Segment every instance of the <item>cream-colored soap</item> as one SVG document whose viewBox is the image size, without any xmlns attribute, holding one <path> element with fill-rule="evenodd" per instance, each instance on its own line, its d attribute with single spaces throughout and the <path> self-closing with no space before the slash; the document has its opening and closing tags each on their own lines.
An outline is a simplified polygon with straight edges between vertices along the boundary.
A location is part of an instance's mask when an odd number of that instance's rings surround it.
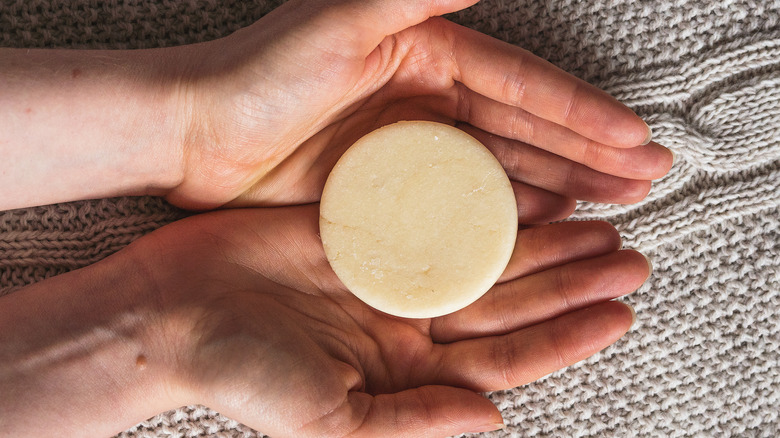
<svg viewBox="0 0 780 438">
<path fill-rule="evenodd" d="M 478 141 L 459 129 L 439 123 L 415 121 L 395 123 L 371 132 L 352 145 L 334 167 L 325 185 L 320 208 L 320 232 L 327 258 L 338 277 L 353 294 L 375 308 L 392 315 L 414 318 L 428 318 L 450 313 L 469 305 L 483 295 L 497 280 L 507 265 L 513 250 L 517 233 L 517 207 L 510 181 L 496 158 Z"/>
</svg>

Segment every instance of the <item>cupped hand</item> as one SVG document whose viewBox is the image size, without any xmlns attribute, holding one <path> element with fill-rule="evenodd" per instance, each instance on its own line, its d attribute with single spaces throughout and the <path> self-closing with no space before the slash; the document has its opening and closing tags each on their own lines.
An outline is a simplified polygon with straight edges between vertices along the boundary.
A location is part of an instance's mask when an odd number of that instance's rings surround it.
<svg viewBox="0 0 780 438">
<path fill-rule="evenodd" d="M 649 141 L 649 129 L 633 112 L 603 92 L 522 49 L 436 17 L 471 5 L 475 0 L 441 0 L 423 3 L 397 0 L 292 0 L 250 26 L 228 37 L 200 45 L 182 47 L 176 65 L 181 77 L 183 168 L 181 183 L 167 195 L 170 201 L 187 208 L 209 208 L 227 204 L 233 206 L 299 204 L 318 201 L 327 174 L 345 149 L 361 136 L 374 129 L 399 120 L 424 119 L 458 125 L 485 143 L 506 168 L 519 195 L 545 201 L 564 218 L 574 207 L 574 198 L 602 202 L 630 203 L 642 199 L 650 189 L 650 181 L 665 174 L 671 167 L 672 155 L 666 148 Z"/>
<path fill-rule="evenodd" d="M 295 207 L 221 211 L 192 217 L 165 227 L 137 241 L 127 249 L 151 280 L 171 331 L 158 336 L 177 357 L 176 380 L 167 384 L 178 403 L 202 403 L 271 436 L 442 436 L 500 428 L 502 421 L 499 411 L 478 392 L 510 388 L 525 384 L 591 355 L 616 341 L 632 324 L 632 312 L 627 306 L 610 300 L 635 290 L 648 277 L 649 268 L 642 254 L 620 249 L 620 238 L 612 226 L 599 222 L 572 222 L 521 229 L 513 257 L 501 279 L 485 296 L 461 311 L 433 319 L 406 319 L 386 315 L 365 305 L 345 289 L 328 265 L 319 237 L 317 205 Z"/>
</svg>

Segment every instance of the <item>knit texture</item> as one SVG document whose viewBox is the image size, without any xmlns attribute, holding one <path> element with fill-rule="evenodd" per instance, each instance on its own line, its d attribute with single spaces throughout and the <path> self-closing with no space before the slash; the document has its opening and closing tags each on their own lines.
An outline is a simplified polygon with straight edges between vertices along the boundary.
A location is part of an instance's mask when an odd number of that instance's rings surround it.
<svg viewBox="0 0 780 438">
<path fill-rule="evenodd" d="M 780 437 L 780 170 L 780 0 L 486 0 L 450 19 L 527 49 L 607 91 L 636 110 L 652 126 L 656 140 L 677 152 L 676 165 L 641 204 L 626 206 L 580 203 L 574 219 L 607 219 L 621 231 L 625 246 L 649 254 L 656 269 L 642 289 L 624 299 L 637 309 L 638 323 L 622 340 L 596 356 L 525 386 L 488 395 L 502 411 L 508 428 L 484 436 L 501 437 L 626 437 L 631 436 Z M 130 0 L 107 2 L 88 0 L 5 0 L 0 3 L 0 46 L 22 47 L 142 48 L 175 45 L 215 39 L 253 22 L 282 2 L 278 1 L 206 0 Z M 92 263 L 156 228 L 182 217 L 184 213 L 155 198 L 116 198 L 0 212 L 0 294 L 8 293 L 26 284 Z M 119 435 L 125 437 L 251 437 L 262 435 L 203 406 L 189 406 L 159 415 Z"/>
</svg>

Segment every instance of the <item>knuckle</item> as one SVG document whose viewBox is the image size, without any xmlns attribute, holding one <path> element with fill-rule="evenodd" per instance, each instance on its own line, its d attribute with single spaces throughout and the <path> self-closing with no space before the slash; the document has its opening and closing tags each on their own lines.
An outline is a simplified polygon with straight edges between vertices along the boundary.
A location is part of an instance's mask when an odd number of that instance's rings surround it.
<svg viewBox="0 0 780 438">
<path fill-rule="evenodd" d="M 456 106 L 456 116 L 459 121 L 471 122 L 472 118 L 472 102 L 469 95 L 470 91 L 463 85 L 459 82 L 456 82 L 457 101 Z"/>
<path fill-rule="evenodd" d="M 511 342 L 508 336 L 497 337 L 493 345 L 490 353 L 492 363 L 499 375 L 498 376 L 501 382 L 504 387 L 512 387 L 517 385 L 518 381 L 518 373 L 517 369 L 518 361 L 517 355 L 518 355 L 517 347 Z"/>
<path fill-rule="evenodd" d="M 568 350 L 566 347 L 566 329 L 558 322 L 554 320 L 549 336 L 551 348 L 555 359 L 555 368 L 558 369 L 568 366 L 570 363 L 570 359 L 566 353 Z"/>
<path fill-rule="evenodd" d="M 574 87 L 565 102 L 562 117 L 563 122 L 566 126 L 570 126 L 577 123 L 577 122 L 580 117 L 580 84 L 576 83 Z"/>
<path fill-rule="evenodd" d="M 514 105 L 519 107 L 523 106 L 526 95 L 527 87 L 527 78 L 528 72 L 526 66 L 521 63 L 513 70 L 508 71 L 502 78 L 501 90 L 502 94 L 510 105 Z"/>
<path fill-rule="evenodd" d="M 603 145 L 589 139 L 584 139 L 581 149 L 582 163 L 591 168 L 596 164 L 600 163 L 604 159 L 605 151 Z"/>
<path fill-rule="evenodd" d="M 533 144 L 536 140 L 535 130 L 535 117 L 528 112 L 520 109 L 515 109 L 512 113 L 508 121 L 510 136 L 515 139 L 520 139 Z"/>
<path fill-rule="evenodd" d="M 593 183 L 587 179 L 584 179 L 580 168 L 576 163 L 567 160 L 563 163 L 561 170 L 561 182 L 563 186 L 571 188 L 580 193 L 584 191 L 590 191 Z"/>
<path fill-rule="evenodd" d="M 511 178 L 524 174 L 524 166 L 527 161 L 525 154 L 526 148 L 520 146 L 511 140 L 494 136 L 494 146 L 492 150 L 498 160 L 505 169 Z"/>
<path fill-rule="evenodd" d="M 555 296 L 558 298 L 561 308 L 568 309 L 573 308 L 574 305 L 571 294 L 575 284 L 575 281 L 572 277 L 571 269 L 568 266 L 561 269 L 558 269 L 555 275 L 553 284 Z"/>
</svg>

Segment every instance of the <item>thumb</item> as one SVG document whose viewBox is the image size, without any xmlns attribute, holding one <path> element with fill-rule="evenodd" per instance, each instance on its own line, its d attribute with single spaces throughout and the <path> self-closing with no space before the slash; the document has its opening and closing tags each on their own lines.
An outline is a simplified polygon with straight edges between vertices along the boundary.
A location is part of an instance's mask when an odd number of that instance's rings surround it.
<svg viewBox="0 0 780 438">
<path fill-rule="evenodd" d="M 439 16 L 466 8 L 475 4 L 479 0 L 433 0 L 429 1 L 407 0 L 317 0 L 327 4 L 334 11 L 349 16 L 352 25 L 363 30 L 370 31 L 386 36 L 423 22 L 432 16 Z"/>
<path fill-rule="evenodd" d="M 350 393 L 346 404 L 334 411 L 317 426 L 331 431 L 340 430 L 351 436 L 364 437 L 391 437 L 395 436 L 414 437 L 443 437 L 472 432 L 482 432 L 500 429 L 504 426 L 500 413 L 492 403 L 477 393 L 464 389 L 446 386 L 424 386 L 395 393 L 372 396 L 368 394 L 355 392 Z"/>
</svg>

